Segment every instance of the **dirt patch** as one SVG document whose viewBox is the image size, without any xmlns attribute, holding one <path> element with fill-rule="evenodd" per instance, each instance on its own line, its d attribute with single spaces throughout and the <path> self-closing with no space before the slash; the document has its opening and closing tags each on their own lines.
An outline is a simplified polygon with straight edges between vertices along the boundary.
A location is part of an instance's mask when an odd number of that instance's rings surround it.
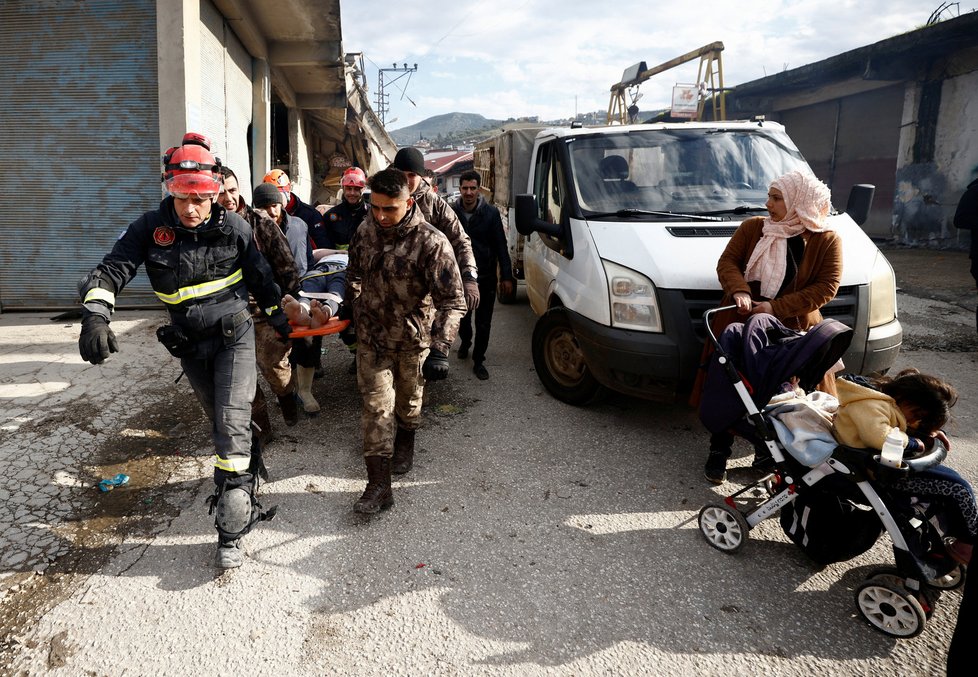
<svg viewBox="0 0 978 677">
<path fill-rule="evenodd" d="M 128 535 L 149 536 L 162 530 L 180 513 L 189 491 L 196 491 L 200 480 L 173 485 L 174 478 L 188 475 L 188 458 L 209 447 L 209 430 L 198 403 L 182 389 L 165 387 L 151 393 L 151 400 L 165 404 L 132 413 L 117 433 L 91 452 L 76 473 L 86 486 L 69 490 L 79 492 L 79 509 L 55 530 L 69 546 L 67 553 L 43 566 L 8 577 L 4 582 L 6 593 L 0 603 L 0 673 L 7 674 L 19 649 L 37 647 L 30 634 L 44 614 L 71 595 L 87 578 L 105 565 Z M 91 418 L 91 405 L 84 400 L 72 404 L 56 415 L 30 424 L 32 430 L 43 432 L 47 427 L 73 425 L 83 428 Z M 56 635 L 52 640 L 48 657 L 49 667 L 60 667 L 69 656 L 72 648 Z M 115 476 L 119 472 L 130 476 L 129 483 L 105 494 L 96 488 L 98 479 Z"/>
</svg>

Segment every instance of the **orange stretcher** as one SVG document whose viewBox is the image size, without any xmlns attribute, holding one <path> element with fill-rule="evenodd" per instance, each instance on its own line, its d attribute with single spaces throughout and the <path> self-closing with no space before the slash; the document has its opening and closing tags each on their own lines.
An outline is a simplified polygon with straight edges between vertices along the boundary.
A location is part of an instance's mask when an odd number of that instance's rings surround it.
<svg viewBox="0 0 978 677">
<path fill-rule="evenodd" d="M 338 333 L 342 331 L 348 327 L 351 321 L 347 319 L 341 320 L 336 317 L 332 317 L 327 323 L 320 327 L 315 329 L 309 328 L 295 329 L 290 333 L 289 338 L 300 338 L 327 335 Z"/>
</svg>

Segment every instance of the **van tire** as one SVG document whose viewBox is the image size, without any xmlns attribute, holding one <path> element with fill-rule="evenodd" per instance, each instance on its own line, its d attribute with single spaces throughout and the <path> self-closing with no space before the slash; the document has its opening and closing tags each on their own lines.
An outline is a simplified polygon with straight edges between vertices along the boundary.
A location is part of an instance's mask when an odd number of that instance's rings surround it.
<svg viewBox="0 0 978 677">
<path fill-rule="evenodd" d="M 532 338 L 532 354 L 535 369 L 540 380 L 548 392 L 557 399 L 571 405 L 583 405 L 594 399 L 601 387 L 586 365 L 582 351 L 565 312 L 562 308 L 554 308 L 549 310 L 540 317 L 535 326 Z"/>
</svg>

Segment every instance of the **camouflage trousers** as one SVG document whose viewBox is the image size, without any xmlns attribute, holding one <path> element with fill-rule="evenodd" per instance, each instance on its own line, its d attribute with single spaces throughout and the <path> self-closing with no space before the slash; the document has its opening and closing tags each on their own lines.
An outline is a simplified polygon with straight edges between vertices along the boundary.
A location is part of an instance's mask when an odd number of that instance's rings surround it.
<svg viewBox="0 0 978 677">
<path fill-rule="evenodd" d="M 274 328 L 265 321 L 259 320 L 254 323 L 255 331 L 256 359 L 258 370 L 268 383 L 275 396 L 283 396 L 292 392 L 292 369 L 289 359 L 290 345 L 282 342 Z"/>
<path fill-rule="evenodd" d="M 413 352 L 377 351 L 361 343 L 356 355 L 358 383 L 363 400 L 362 427 L 363 435 L 363 455 L 391 457 L 396 426 L 414 431 L 419 426 L 422 406 L 424 382 L 421 371 L 422 364 L 429 351 Z"/>
</svg>

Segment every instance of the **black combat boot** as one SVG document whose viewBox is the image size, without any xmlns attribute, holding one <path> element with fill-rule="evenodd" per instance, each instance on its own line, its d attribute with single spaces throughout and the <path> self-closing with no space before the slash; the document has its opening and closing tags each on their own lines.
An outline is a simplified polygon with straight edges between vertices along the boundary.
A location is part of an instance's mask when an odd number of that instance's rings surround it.
<svg viewBox="0 0 978 677">
<path fill-rule="evenodd" d="M 398 425 L 394 443 L 394 448 L 391 467 L 392 474 L 404 474 L 411 470 L 413 464 L 415 437 L 416 431 L 405 429 Z"/>
<path fill-rule="evenodd" d="M 367 468 L 368 480 L 365 490 L 360 498 L 354 505 L 354 511 L 369 514 L 375 513 L 394 505 L 394 501 L 391 486 L 391 458 L 379 456 L 365 456 L 365 463 Z"/>
</svg>

